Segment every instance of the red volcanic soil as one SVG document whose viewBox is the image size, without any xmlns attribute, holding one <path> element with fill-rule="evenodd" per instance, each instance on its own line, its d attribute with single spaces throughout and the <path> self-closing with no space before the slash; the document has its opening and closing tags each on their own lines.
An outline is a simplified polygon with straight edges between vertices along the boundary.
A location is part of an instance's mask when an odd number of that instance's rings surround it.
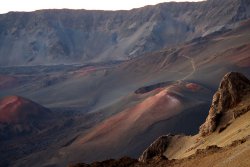
<svg viewBox="0 0 250 167">
<path fill-rule="evenodd" d="M 143 131 L 156 122 L 166 119 L 176 114 L 181 111 L 181 102 L 173 95 L 172 90 L 177 88 L 171 87 L 158 91 L 160 91 L 155 95 L 147 98 L 143 101 L 135 106 L 127 109 L 112 117 L 105 121 L 95 128 L 88 134 L 79 141 L 81 144 L 89 142 L 89 141 L 98 143 L 99 144 L 111 144 L 115 141 L 121 141 L 118 139 L 125 139 L 130 136 L 136 135 L 139 131 Z"/>
<path fill-rule="evenodd" d="M 36 103 L 22 97 L 16 96 L 9 96 L 0 100 L 0 123 L 27 123 L 35 119 L 39 119 L 43 118 L 48 115 L 49 111 L 49 110 Z"/>
<path fill-rule="evenodd" d="M 187 85 L 186 83 L 186 88 L 192 91 L 197 91 L 201 88 L 198 84 L 192 83 L 188 83 Z"/>
</svg>

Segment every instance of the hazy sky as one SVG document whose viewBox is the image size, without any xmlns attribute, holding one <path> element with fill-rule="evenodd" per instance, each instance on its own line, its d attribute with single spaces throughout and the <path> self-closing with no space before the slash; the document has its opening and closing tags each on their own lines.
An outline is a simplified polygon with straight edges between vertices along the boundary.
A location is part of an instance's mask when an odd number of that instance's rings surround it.
<svg viewBox="0 0 250 167">
<path fill-rule="evenodd" d="M 41 9 L 50 9 L 55 8 L 59 9 L 61 8 L 80 9 L 98 9 L 109 10 L 130 9 L 140 7 L 147 5 L 152 5 L 163 2 L 170 1 L 172 0 L 0 0 L 0 13 L 5 13 L 9 11 L 31 11 Z M 174 0 L 179 2 L 184 1 L 202 1 L 200 0 Z"/>
</svg>

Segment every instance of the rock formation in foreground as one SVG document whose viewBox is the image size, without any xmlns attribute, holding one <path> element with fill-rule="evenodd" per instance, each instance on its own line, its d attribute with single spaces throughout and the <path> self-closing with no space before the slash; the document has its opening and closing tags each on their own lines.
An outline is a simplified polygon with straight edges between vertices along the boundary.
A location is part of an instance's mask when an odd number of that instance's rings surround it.
<svg viewBox="0 0 250 167">
<path fill-rule="evenodd" d="M 234 119 L 248 111 L 250 108 L 250 103 L 246 110 L 233 110 L 242 100 L 246 95 L 250 93 L 250 81 L 243 75 L 239 73 L 233 72 L 232 72 L 225 75 L 221 82 L 218 90 L 213 97 L 212 104 L 210 108 L 209 114 L 207 118 L 205 123 L 200 127 L 200 133 L 203 137 L 204 136 L 208 135 L 214 132 L 219 127 L 223 128 L 224 127 L 228 125 Z"/>
<path fill-rule="evenodd" d="M 160 137 L 151 144 L 143 153 L 139 158 L 139 161 L 144 162 L 146 162 L 156 156 L 161 157 L 163 156 L 163 154 L 167 148 L 168 146 L 169 141 L 171 137 L 171 135 L 165 135 L 167 136 L 162 136 Z"/>
</svg>

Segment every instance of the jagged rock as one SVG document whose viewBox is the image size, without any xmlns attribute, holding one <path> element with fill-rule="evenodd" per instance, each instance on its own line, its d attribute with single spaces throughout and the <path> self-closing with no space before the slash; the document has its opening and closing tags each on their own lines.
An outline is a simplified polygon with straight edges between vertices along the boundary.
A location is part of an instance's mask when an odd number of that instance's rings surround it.
<svg viewBox="0 0 250 167">
<path fill-rule="evenodd" d="M 232 112 L 230 109 L 234 108 L 237 104 L 239 104 L 244 96 L 250 93 L 250 81 L 243 75 L 239 73 L 235 72 L 231 72 L 227 74 L 226 74 L 222 80 L 221 82 L 218 90 L 213 97 L 212 105 L 211 105 L 208 117 L 207 117 L 206 121 L 200 128 L 200 132 L 201 136 L 206 136 L 210 134 L 216 130 L 219 124 L 219 122 L 223 122 L 220 120 L 223 120 L 224 127 L 229 124 L 231 120 L 237 118 L 237 116 L 245 114 L 241 112 L 246 112 L 249 110 L 241 110 L 240 114 Z"/>
<path fill-rule="evenodd" d="M 155 157 L 162 157 L 163 155 L 163 154 L 168 146 L 170 140 L 172 136 L 170 135 L 165 135 L 160 137 L 152 143 L 143 153 L 139 158 L 138 160 L 141 162 L 147 162 L 149 160 L 154 158 Z"/>
<path fill-rule="evenodd" d="M 205 155 L 211 153 L 217 152 L 217 151 L 222 149 L 223 148 L 216 146 L 218 145 L 211 145 L 209 146 L 208 146 L 204 149 L 197 149 L 195 155 L 201 155 L 201 154 Z"/>
</svg>

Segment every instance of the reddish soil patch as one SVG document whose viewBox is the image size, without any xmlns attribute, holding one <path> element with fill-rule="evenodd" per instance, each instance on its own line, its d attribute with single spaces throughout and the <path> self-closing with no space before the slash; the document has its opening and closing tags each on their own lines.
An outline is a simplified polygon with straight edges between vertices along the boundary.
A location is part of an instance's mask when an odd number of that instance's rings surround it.
<svg viewBox="0 0 250 167">
<path fill-rule="evenodd" d="M 188 83 L 187 85 L 186 83 L 186 88 L 192 91 L 197 91 L 201 88 L 200 87 L 198 84 L 192 83 Z"/>
<path fill-rule="evenodd" d="M 143 101 L 133 107 L 126 109 L 118 114 L 108 119 L 95 128 L 88 134 L 79 141 L 81 144 L 89 142 L 94 142 L 99 144 L 103 143 L 104 144 L 111 144 L 115 141 L 119 141 L 119 139 L 125 139 L 129 136 L 135 135 L 138 131 L 142 131 L 156 122 L 161 120 L 166 119 L 180 112 L 181 103 L 171 92 L 172 88 L 168 89 L 164 89 L 155 95 L 151 96 L 147 98 Z M 134 134 L 130 134 L 133 132 Z"/>
<path fill-rule="evenodd" d="M 43 117 L 48 114 L 46 113 L 48 110 L 37 104 L 24 98 L 16 96 L 8 96 L 1 100 L 0 101 L 0 122 L 3 123 L 15 123 L 28 122 L 34 118 L 41 118 Z"/>
<path fill-rule="evenodd" d="M 96 67 L 90 66 L 91 67 L 86 67 L 81 69 L 76 72 L 75 72 L 74 76 L 78 77 L 82 77 L 87 75 L 91 73 L 96 71 L 98 69 Z"/>
</svg>

